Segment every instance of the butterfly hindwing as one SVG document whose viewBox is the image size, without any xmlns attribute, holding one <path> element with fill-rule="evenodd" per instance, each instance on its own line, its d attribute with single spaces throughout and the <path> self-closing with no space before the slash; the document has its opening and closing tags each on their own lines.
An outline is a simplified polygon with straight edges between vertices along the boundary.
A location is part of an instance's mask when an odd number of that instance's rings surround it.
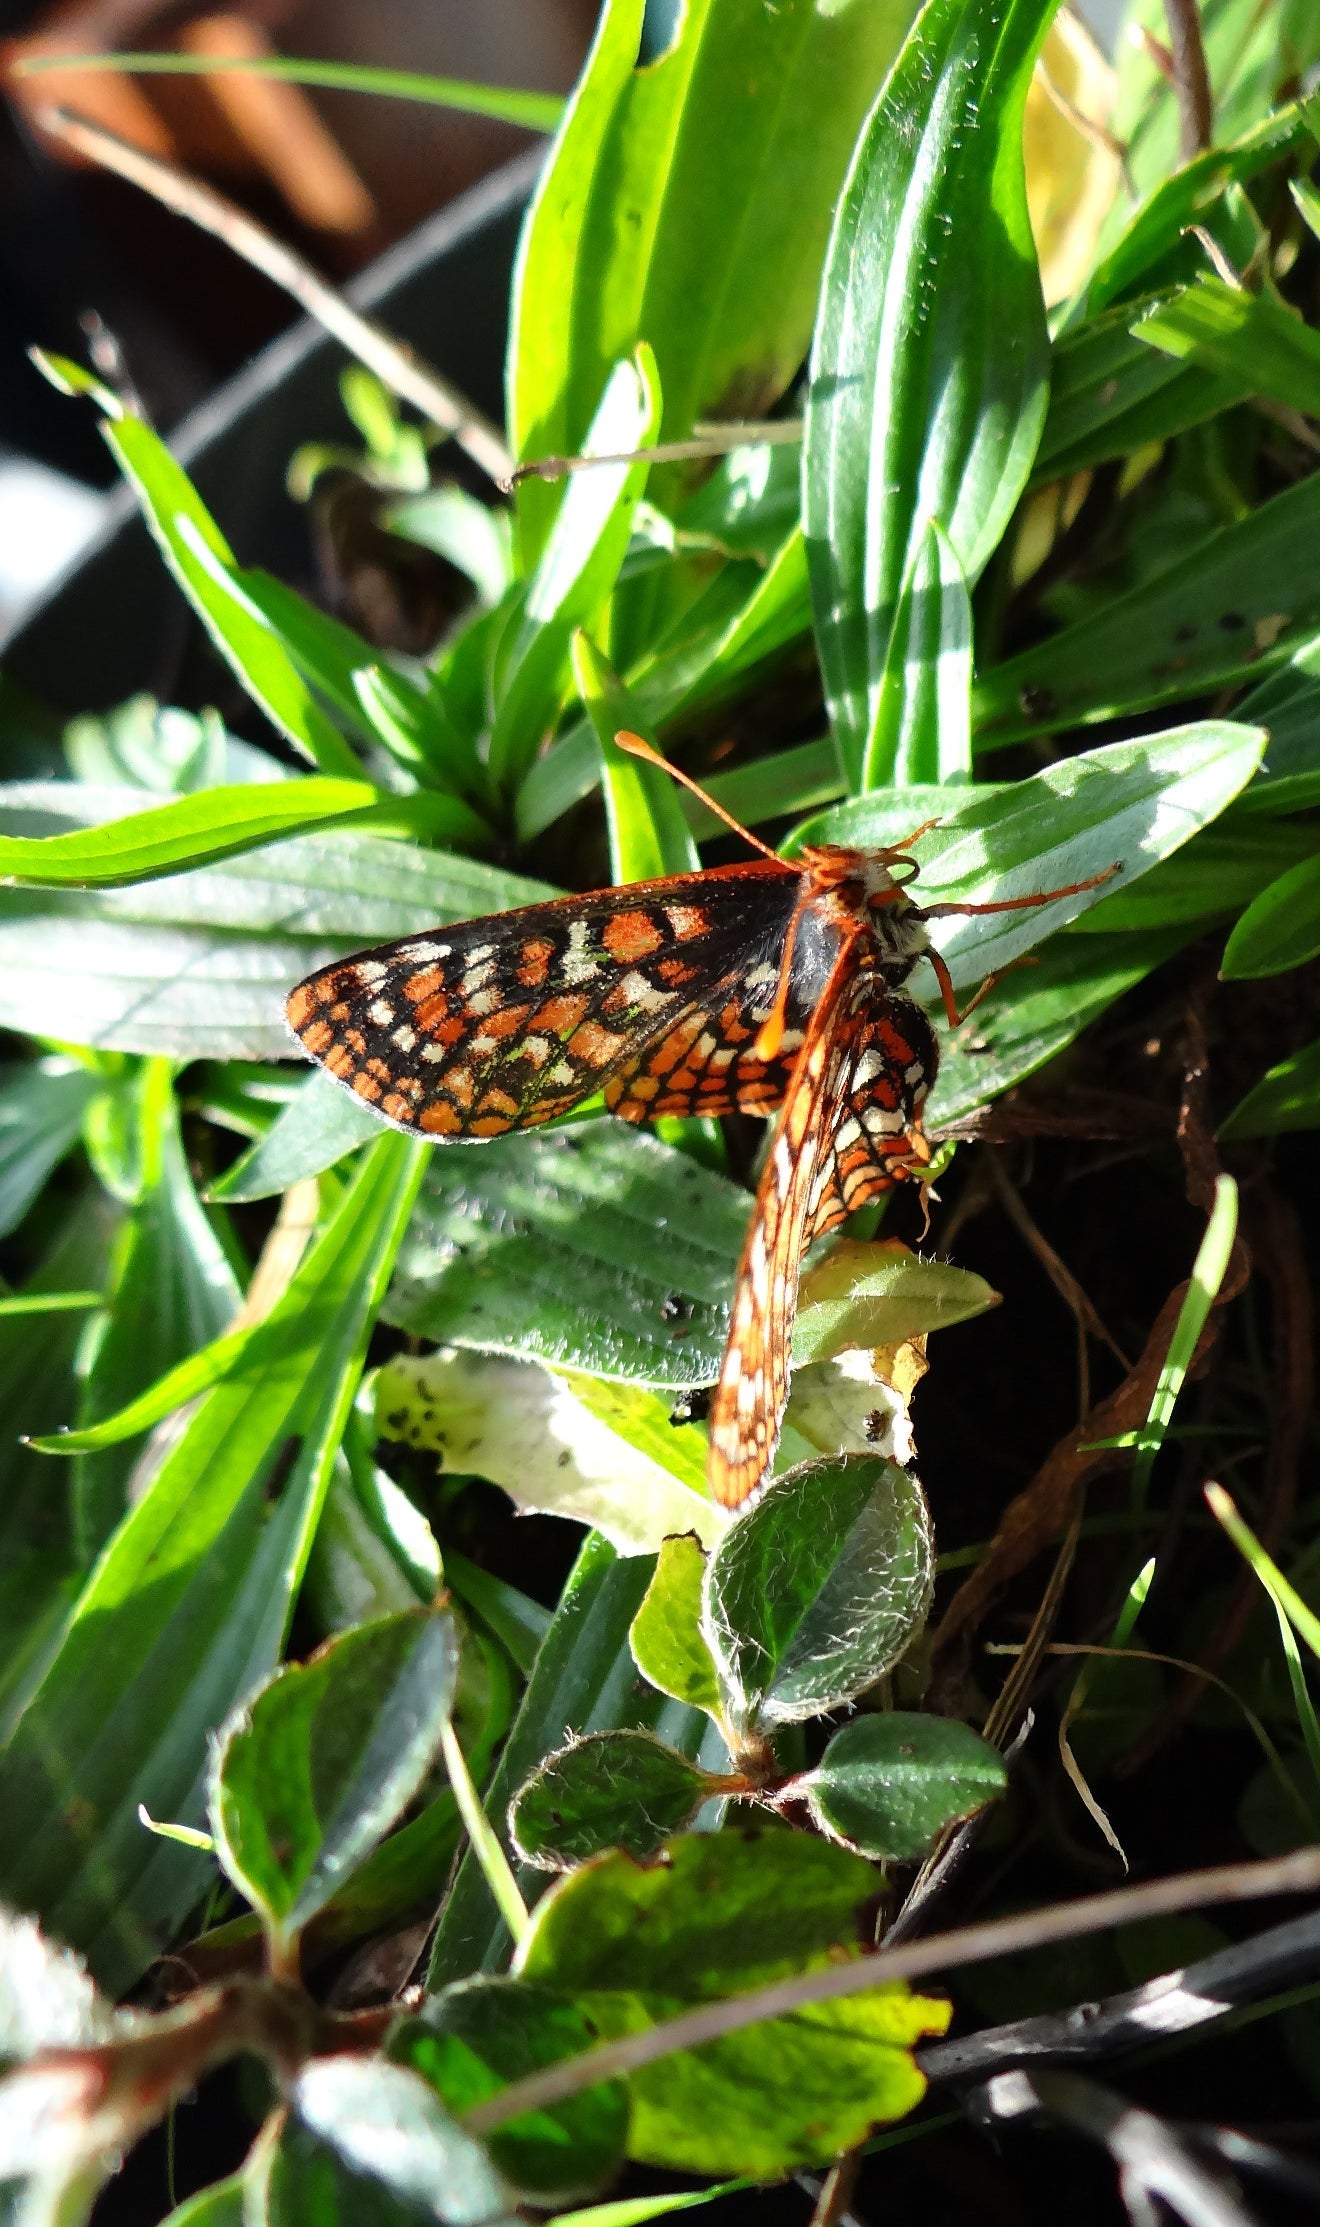
<svg viewBox="0 0 1320 2227">
<path fill-rule="evenodd" d="M 736 1282 L 728 1346 L 710 1410 L 710 1478 L 715 1499 L 738 1508 L 758 1489 L 774 1456 L 787 1398 L 792 1334 L 802 1258 L 811 1239 L 905 1175 L 920 1141 L 919 1110 L 935 1066 L 934 1044 L 923 1015 L 908 999 L 890 995 L 878 970 L 858 966 L 854 938 L 845 942 L 813 1018 L 764 1168 Z"/>
<path fill-rule="evenodd" d="M 331 965 L 298 986 L 288 1000 L 288 1018 L 304 1049 L 344 1085 L 398 1126 L 441 1138 L 484 1138 L 553 1120 L 624 1072 L 640 1073 L 639 1060 L 689 1014 L 742 997 L 747 976 L 772 965 L 800 886 L 797 873 L 766 862 L 566 898 L 423 933 Z"/>
</svg>

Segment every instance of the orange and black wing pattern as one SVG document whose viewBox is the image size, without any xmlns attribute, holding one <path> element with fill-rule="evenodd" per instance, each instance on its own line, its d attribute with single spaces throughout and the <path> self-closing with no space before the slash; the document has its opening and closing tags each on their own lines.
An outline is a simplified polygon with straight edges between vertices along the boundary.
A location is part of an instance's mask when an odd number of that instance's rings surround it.
<svg viewBox="0 0 1320 2227">
<path fill-rule="evenodd" d="M 792 1335 L 802 1260 L 810 1239 L 837 1225 L 847 1213 L 903 1178 L 921 1161 L 920 1107 L 935 1073 L 937 1053 L 928 1022 L 912 1001 L 887 989 L 882 972 L 860 961 L 855 937 L 844 942 L 813 1016 L 765 1164 L 735 1286 L 729 1340 L 710 1410 L 710 1483 L 715 1498 L 726 1507 L 741 1507 L 764 1482 L 778 1441 L 788 1391 Z"/>
<path fill-rule="evenodd" d="M 787 928 L 802 887 L 797 871 L 766 861 L 562 899 L 422 933 L 333 964 L 299 984 L 287 1001 L 288 1020 L 303 1049 L 343 1085 L 397 1127 L 439 1139 L 484 1139 L 554 1120 L 600 1089 L 623 1118 L 645 1122 L 671 1111 L 759 1110 L 781 1102 L 794 1057 L 787 1047 L 775 1063 L 757 1062 L 752 1049 L 756 1028 L 773 1000 Z"/>
</svg>

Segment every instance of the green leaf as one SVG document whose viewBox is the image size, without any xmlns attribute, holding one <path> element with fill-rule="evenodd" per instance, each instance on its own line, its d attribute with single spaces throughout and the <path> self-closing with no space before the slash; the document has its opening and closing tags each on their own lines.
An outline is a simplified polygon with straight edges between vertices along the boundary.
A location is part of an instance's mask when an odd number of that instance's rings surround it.
<svg viewBox="0 0 1320 2227">
<path fill-rule="evenodd" d="M 832 1736 L 818 1765 L 792 1784 L 801 1789 L 820 1827 L 863 1854 L 882 1861 L 917 1861 L 947 1825 L 972 1815 L 1004 1791 L 1008 1776 L 1000 1753 L 958 1720 L 900 1712 L 857 1717 Z"/>
<path fill-rule="evenodd" d="M 0 1411 L 5 1419 L 4 1441 L 0 1443 L 0 1740 L 9 1733 L 57 1647 L 63 1623 L 79 1581 L 67 1471 L 53 1479 L 49 1463 L 18 1435 L 54 1430 L 72 1416 L 78 1395 L 73 1366 L 86 1321 L 80 1312 L 0 1316 Z M 101 1286 L 119 1219 L 114 1202 L 90 1183 L 78 1191 L 19 1296 L 35 1300 L 88 1283 Z"/>
<path fill-rule="evenodd" d="M 1073 309 L 1073 318 L 1094 314 L 1140 285 L 1164 259 L 1182 247 L 1190 226 L 1205 223 L 1229 188 L 1246 184 L 1264 171 L 1313 145 L 1303 105 L 1290 101 L 1229 145 L 1216 145 L 1161 178 L 1100 261 Z M 1198 260 L 1204 255 L 1198 242 L 1189 243 Z"/>
<path fill-rule="evenodd" d="M 236 2174 L 201 2190 L 185 2200 L 167 2215 L 161 2227 L 245 2227 L 244 2200 L 244 2175 Z"/>
<path fill-rule="evenodd" d="M 1261 891 L 1238 921 L 1227 942 L 1220 971 L 1223 979 L 1253 979 L 1283 972 L 1304 963 L 1320 952 L 1320 856 L 1313 856 L 1295 865 Z"/>
<path fill-rule="evenodd" d="M 1074 934 L 1150 931 L 1210 921 L 1249 905 L 1276 877 L 1310 854 L 1314 837 L 1304 825 L 1248 819 L 1241 823 L 1236 816 L 1202 830 L 1195 841 L 1161 862 L 1137 884 L 1104 896 L 1091 912 L 1074 923 Z"/>
<path fill-rule="evenodd" d="M 157 435 L 139 419 L 123 416 L 102 427 L 107 442 L 138 497 L 147 523 L 170 569 L 219 650 L 274 727 L 326 773 L 352 780 L 360 771 L 352 751 L 313 699 L 279 638 L 251 608 L 232 580 L 233 555 L 183 470 Z"/>
<path fill-rule="evenodd" d="M 809 1463 L 773 1479 L 751 1510 L 729 1527 L 706 1572 L 703 1625 L 731 1714 L 746 1728 L 803 1720 L 851 1702 L 890 1669 L 914 1639 L 928 1611 L 933 1585 L 933 1547 L 929 1510 L 918 1482 L 894 1462 L 861 1455 L 830 1462 Z"/>
<path fill-rule="evenodd" d="M 138 694 L 102 715 L 73 719 L 64 730 L 64 750 L 70 773 L 92 786 L 138 786 L 156 795 L 176 795 L 238 781 L 276 782 L 293 777 L 291 770 L 263 752 L 226 734 L 218 712 L 208 706 L 198 714 L 159 704 L 151 695 Z"/>
<path fill-rule="evenodd" d="M 133 1094 L 140 1193 L 114 1248 L 102 1313 L 92 1321 L 82 1355 L 83 1384 L 76 1415 L 78 1427 L 91 1426 L 120 1410 L 176 1364 L 227 1331 L 243 1297 L 220 1236 L 197 1199 L 184 1150 L 170 1068 L 163 1060 L 145 1063 Z M 138 1469 L 139 1449 L 122 1446 L 79 1456 L 73 1482 L 77 1544 L 84 1567 L 93 1560 L 125 1511 L 130 1477 Z M 137 1475 L 139 1493 L 147 1480 Z"/>
<path fill-rule="evenodd" d="M 431 2086 L 412 2071 L 379 2058 L 342 2055 L 317 2057 L 303 2067 L 291 2089 L 290 2104 L 297 2119 L 355 2175 L 374 2181 L 396 2198 L 449 2227 L 483 2227 L 510 2217 L 514 2202 L 482 2145 L 463 2131 L 443 2107 Z M 284 2212 L 289 2227 L 308 2227 L 325 2212 L 319 2207 Z M 337 2215 L 347 2224 L 357 2215 L 352 2206 Z"/>
<path fill-rule="evenodd" d="M 765 1824 L 671 1840 L 662 1863 L 644 1869 L 623 1854 L 603 1857 L 558 1882 L 543 1898 L 517 1960 L 521 1976 L 572 1991 L 606 2037 L 642 2030 L 683 2008 L 858 1952 L 873 1939 L 875 1876 L 861 1860 L 832 1844 Z M 644 2162 L 696 2173 L 742 2171 L 767 2178 L 804 2164 L 821 2163 L 919 2102 L 925 2084 L 909 2053 L 913 2044 L 947 2025 L 948 2008 L 894 1988 L 778 2020 L 649 2065 L 629 2077 L 634 2109 L 628 2152 Z"/>
<path fill-rule="evenodd" d="M 794 831 L 788 850 L 823 841 L 871 846 L 897 842 L 910 833 L 914 817 L 939 814 L 939 822 L 921 840 L 921 903 L 950 900 L 985 902 L 1046 891 L 1118 868 L 1099 886 L 1033 909 L 961 920 L 938 930 L 938 942 L 957 988 L 970 987 L 1029 951 L 1053 930 L 1097 907 L 1096 928 L 1103 926 L 1102 902 L 1121 892 L 1219 815 L 1252 776 L 1265 746 L 1260 730 L 1211 720 L 1133 742 L 1110 745 L 1059 761 L 1026 780 L 999 786 L 875 793 L 815 818 Z"/>
<path fill-rule="evenodd" d="M 479 1979 L 450 1987 L 429 2003 L 423 2016 L 396 2027 L 389 2042 L 390 2056 L 426 2078 L 456 2118 L 495 2095 L 513 2081 L 592 2047 L 599 2035 L 579 2007 L 523 1980 Z M 622 2081 L 600 2083 L 552 2109 L 507 2122 L 488 2139 L 493 2160 L 511 2186 L 532 2204 L 558 2204 L 599 2186 L 622 2161 L 629 2116 L 628 2094 Z"/>
<path fill-rule="evenodd" d="M 674 1749 L 646 1731 L 602 1731 L 577 1740 L 548 1757 L 515 1796 L 509 1812 L 509 1831 L 520 1856 L 540 1869 L 562 1872 L 616 1847 L 644 1862 L 671 1835 L 690 1825 L 706 1799 L 721 1786 Z"/>
<path fill-rule="evenodd" d="M 142 1831 L 136 1812 L 199 1823 L 208 1736 L 277 1657 L 380 1298 L 419 1181 L 421 1153 L 393 1135 L 379 1141 L 271 1314 L 250 1335 L 241 1366 L 201 1396 L 100 1559 L 0 1764 L 0 1883 L 16 1905 L 37 1909 L 56 1934 L 81 1948 L 107 1989 L 130 1987 L 197 1898 L 208 1869 L 205 1858 Z"/>
<path fill-rule="evenodd" d="M 473 860 L 363 834 L 337 831 L 284 842 L 160 882 L 101 892 L 0 890 L 0 1026 L 106 1049 L 195 1057 L 285 1059 L 291 1046 L 282 1015 L 283 997 L 299 978 L 335 957 L 442 922 L 475 917 L 555 894 L 546 885 Z M 140 802 L 140 792 L 89 791 L 76 784 L 32 783 L 0 788 L 0 828 L 25 835 L 114 818 Z"/>
<path fill-rule="evenodd" d="M 907 715 L 889 709 L 910 642 L 931 645 L 963 622 L 952 577 L 949 619 L 914 611 L 895 634 L 905 582 L 920 569 L 919 552 L 932 522 L 943 531 L 966 584 L 974 584 L 1004 530 L 1026 481 L 1044 420 L 1048 389 L 1047 334 L 1023 175 L 1022 124 L 1027 87 L 1054 0 L 930 0 L 914 26 L 858 143 L 829 244 L 812 355 L 803 452 L 804 519 L 818 642 L 832 720 L 852 788 L 871 787 L 896 774 Z M 918 731 L 929 728 L 928 715 L 912 713 Z"/>
<path fill-rule="evenodd" d="M 1320 714 L 1320 635 L 1311 635 L 1297 646 L 1288 660 L 1276 667 L 1242 699 L 1239 710 L 1250 723 L 1262 725 L 1269 732 L 1266 761 L 1240 800 L 1240 812 L 1292 813 L 1309 809 L 1320 800 L 1320 769 L 1315 750 L 1316 721 Z"/>
<path fill-rule="evenodd" d="M 1237 1104 L 1220 1126 L 1218 1134 L 1227 1141 L 1320 1127 L 1320 1040 L 1316 1040 L 1272 1067 Z"/>
<path fill-rule="evenodd" d="M 533 762 L 543 733 L 552 724 L 566 680 L 570 644 L 577 629 L 594 627 L 615 584 L 630 538 L 634 514 L 648 476 L 649 464 L 625 461 L 602 463 L 572 475 L 527 588 L 521 619 L 503 656 L 499 700 L 490 743 L 490 769 L 501 786 L 515 786 Z M 661 405 L 654 358 L 649 345 L 640 342 L 632 356 L 614 364 L 583 442 L 583 455 L 625 458 L 655 440 Z"/>
<path fill-rule="evenodd" d="M 981 1277 L 941 1261 L 923 1260 L 897 1241 L 870 1243 L 842 1240 L 804 1277 L 793 1341 L 794 1367 L 830 1359 L 844 1349 L 891 1346 L 971 1318 L 999 1303 L 999 1296 Z"/>
<path fill-rule="evenodd" d="M 1110 935 L 1065 933 L 1052 939 L 1030 969 L 1009 974 L 957 1029 L 941 1040 L 939 1071 L 926 1108 L 928 1131 L 936 1137 L 943 1126 L 963 1119 L 1045 1065 L 1116 1001 L 1176 951 L 1195 930 L 1176 928 L 1163 931 L 1124 931 Z"/>
<path fill-rule="evenodd" d="M 228 56 L 116 50 L 113 54 L 93 52 L 77 57 L 80 71 L 110 70 L 141 75 L 199 75 L 209 77 L 227 72 L 309 86 L 412 100 L 503 121 L 532 131 L 553 132 L 564 108 L 561 98 L 553 93 L 472 82 L 423 72 L 339 61 L 283 56 Z M 26 67 L 38 74 L 48 64 L 35 57 Z"/>
<path fill-rule="evenodd" d="M 954 548 L 938 523 L 932 520 L 919 541 L 898 602 L 877 693 L 867 762 L 868 786 L 905 788 L 923 782 L 954 784 L 971 778 L 972 611 L 966 580 Z"/>
<path fill-rule="evenodd" d="M 419 1337 L 549 1362 L 618 1380 L 677 1387 L 714 1380 L 725 1343 L 728 1299 L 748 1212 L 746 1194 L 726 1179 L 652 1137 L 611 1119 L 435 1152 L 389 1297 L 385 1319 Z"/>
<path fill-rule="evenodd" d="M 621 884 L 698 871 L 701 862 L 679 803 L 678 787 L 661 770 L 624 753 L 613 740 L 619 730 L 637 731 L 638 711 L 612 669 L 584 633 L 577 634 L 573 647 L 574 676 L 598 742 L 610 845 L 612 882 Z"/>
<path fill-rule="evenodd" d="M 1240 381 L 1203 371 L 1140 344 L 1132 329 L 1141 304 L 1123 302 L 1058 337 L 1052 350 L 1049 407 L 1032 475 L 1033 484 L 1041 485 L 1116 457 L 1125 457 L 1148 442 L 1165 440 L 1241 401 L 1247 390 Z M 1148 306 L 1157 310 L 1169 297 L 1153 295 Z"/>
<path fill-rule="evenodd" d="M 453 1621 L 447 1614 L 415 1609 L 358 1626 L 326 1644 L 306 1663 L 284 1667 L 217 1736 L 208 1804 L 220 1859 L 229 1876 L 262 1912 L 281 1968 L 287 1970 L 299 1933 L 390 1829 L 418 1789 L 433 1760 L 454 1696 L 459 1651 Z"/>
<path fill-rule="evenodd" d="M 806 0 L 767 10 L 756 0 L 688 0 L 666 52 L 638 67 L 644 0 L 611 0 L 538 187 L 523 235 L 515 287 L 508 398 L 511 440 L 522 459 L 577 451 L 611 366 L 645 338 L 656 352 L 665 402 L 664 435 L 686 436 L 703 415 L 759 415 L 786 389 L 806 353 L 829 218 L 856 132 L 911 15 L 909 0 L 849 0 L 825 10 Z M 519 488 L 520 526 L 530 552 L 540 549 L 558 504 L 556 489 L 528 482 Z"/>
<path fill-rule="evenodd" d="M 421 1450 L 434 1450 L 440 1470 L 481 1475 L 507 1492 L 522 1510 L 591 1522 L 623 1554 L 651 1554 L 676 1527 L 716 1537 L 726 1520 L 706 1495 L 704 1437 L 691 1444 L 669 1425 L 670 1403 L 631 1386 L 599 1385 L 580 1375 L 556 1375 L 535 1362 L 449 1350 L 419 1359 L 398 1355 L 383 1367 L 376 1382 L 377 1425 L 383 1435 Z"/>
<path fill-rule="evenodd" d="M 276 1195 L 299 1181 L 324 1172 L 381 1131 L 381 1121 L 361 1100 L 357 1101 L 318 1068 L 299 1085 L 296 1093 L 268 1130 L 208 1188 L 207 1197 L 216 1202 L 243 1203 Z"/>
<path fill-rule="evenodd" d="M 723 1702 L 714 1663 L 700 1624 L 706 1558 L 699 1540 L 693 1535 L 676 1535 L 663 1541 L 654 1575 L 629 1631 L 629 1640 L 634 1660 L 643 1676 L 661 1692 L 719 1719 Z"/>
<path fill-rule="evenodd" d="M 758 1818 L 711 1834 L 683 1834 L 669 1843 L 664 1863 L 643 1867 L 621 1852 L 605 1856 L 558 1881 L 540 1900 L 515 1962 L 524 1979 L 571 1991 L 619 1989 L 705 2002 L 858 1953 L 871 1945 L 878 1880 L 868 1864 L 838 1847 Z"/>
<path fill-rule="evenodd" d="M 1253 294 L 1204 274 L 1189 287 L 1142 313 L 1132 326 L 1134 336 L 1148 346 L 1223 375 L 1247 393 L 1264 395 L 1288 408 L 1314 416 L 1320 408 L 1320 335 L 1273 295 Z"/>
<path fill-rule="evenodd" d="M 517 1717 L 484 1801 L 489 1816 L 503 1826 L 511 1799 L 541 1761 L 568 1737 L 604 1728 L 657 1727 L 676 1746 L 722 1769 L 728 1763 L 721 1743 L 708 1741 L 708 1722 L 700 1712 L 668 1705 L 638 1679 L 628 1645 L 628 1631 L 646 1590 L 652 1567 L 646 1558 L 621 1559 L 599 1534 L 588 1534 L 541 1646 Z M 438 1925 L 428 1984 L 433 1990 L 479 1969 L 504 1968 L 510 1943 L 471 1852 L 465 1855 Z M 526 1899 L 533 1900 L 544 1884 L 543 1876 L 524 1866 L 518 1879 Z"/>
<path fill-rule="evenodd" d="M 19 1224 L 44 1187 L 48 1176 L 79 1140 L 87 1108 L 104 1087 L 101 1077 L 85 1067 L 59 1056 L 0 1067 L 0 1235 L 8 1235 Z"/>
<path fill-rule="evenodd" d="M 1051 732 L 1161 704 L 1200 696 L 1250 674 L 1266 659 L 1283 658 L 1297 632 L 1320 619 L 1320 589 L 1309 560 L 1320 525 L 1320 475 L 1314 475 L 1264 502 L 1247 516 L 1214 532 L 1163 571 L 1029 650 L 981 674 L 974 703 L 977 748 L 987 750 L 1039 731 Z"/>
</svg>

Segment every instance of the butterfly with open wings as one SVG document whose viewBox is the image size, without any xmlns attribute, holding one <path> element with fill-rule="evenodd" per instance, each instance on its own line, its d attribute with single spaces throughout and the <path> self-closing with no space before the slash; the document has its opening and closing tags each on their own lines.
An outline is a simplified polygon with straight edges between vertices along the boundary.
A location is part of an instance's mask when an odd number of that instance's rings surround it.
<svg viewBox="0 0 1320 2227">
<path fill-rule="evenodd" d="M 714 1498 L 730 1509 L 745 1504 L 766 1478 L 782 1426 L 801 1263 L 810 1244 L 897 1182 L 923 1183 L 930 1156 L 921 1111 L 938 1069 L 938 1048 L 927 1017 L 902 986 L 922 958 L 933 967 L 950 1024 L 961 1019 L 946 966 L 926 933 L 932 917 L 1020 910 L 1094 887 L 1117 869 L 1056 891 L 984 904 L 917 905 L 906 888 L 919 869 L 905 844 L 868 851 L 822 844 L 786 862 L 731 820 L 759 856 L 750 862 L 554 900 L 404 938 L 326 967 L 294 988 L 286 1012 L 304 1051 L 393 1125 L 433 1140 L 481 1140 L 547 1123 L 599 1091 L 614 1114 L 638 1124 L 673 1115 L 777 1114 L 736 1279 L 726 1351 L 709 1412 L 709 1479 Z M 663 766 L 725 819 L 729 817 L 638 737 L 620 734 L 620 747 Z"/>
</svg>

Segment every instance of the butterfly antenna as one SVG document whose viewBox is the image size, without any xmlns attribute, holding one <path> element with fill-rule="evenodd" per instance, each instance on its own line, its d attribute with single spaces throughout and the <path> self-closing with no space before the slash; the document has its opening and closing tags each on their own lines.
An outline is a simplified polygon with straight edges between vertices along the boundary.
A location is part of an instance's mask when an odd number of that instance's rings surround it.
<svg viewBox="0 0 1320 2227">
<path fill-rule="evenodd" d="M 658 768 L 695 796 L 716 816 L 753 848 L 778 865 L 786 864 L 775 851 L 763 842 L 717 802 L 692 777 L 670 762 L 642 737 L 628 730 L 620 730 L 614 736 L 615 744 L 627 754 Z"/>
</svg>

